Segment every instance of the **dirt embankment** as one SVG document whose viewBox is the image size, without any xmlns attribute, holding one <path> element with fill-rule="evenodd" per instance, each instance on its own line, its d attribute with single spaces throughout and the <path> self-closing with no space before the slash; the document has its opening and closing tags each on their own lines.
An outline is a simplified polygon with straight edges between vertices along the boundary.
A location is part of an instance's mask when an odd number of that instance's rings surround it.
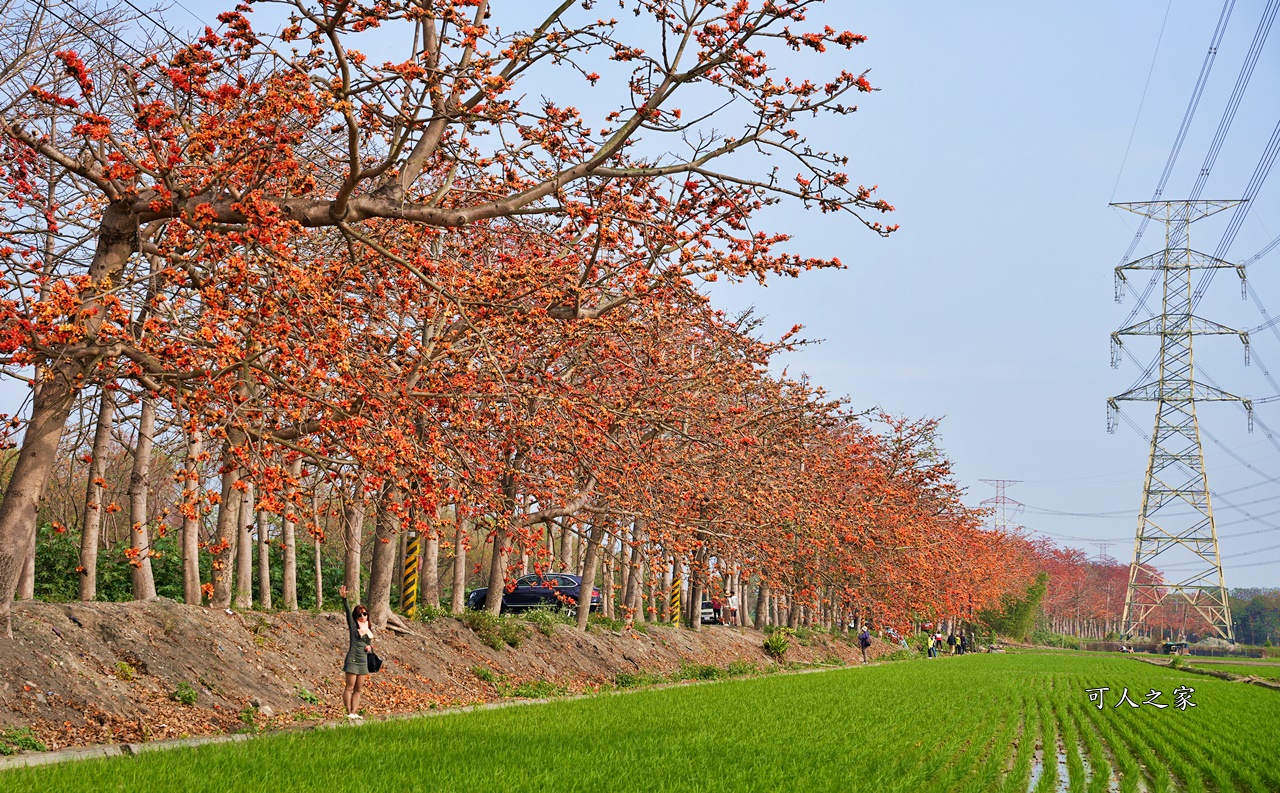
<svg viewBox="0 0 1280 793">
<path fill-rule="evenodd" d="M 161 600 L 150 603 L 15 603 L 14 641 L 0 640 L 0 729 L 30 726 L 50 749 L 86 744 L 135 742 L 245 730 L 273 728 L 342 716 L 340 671 L 347 633 L 340 613 L 230 613 Z M 645 632 L 612 632 L 595 626 L 587 635 L 557 624 L 549 638 L 529 625 L 520 647 L 492 650 L 456 619 L 446 618 L 413 626 L 416 635 L 379 634 L 376 647 L 387 663 L 379 674 L 371 676 L 363 704 L 370 715 L 401 713 L 497 700 L 525 681 L 548 681 L 575 693 L 609 687 L 619 673 L 671 674 L 685 662 L 723 666 L 738 660 L 764 667 L 770 660 L 762 650 L 763 635 L 751 629 L 706 626 L 699 632 L 653 625 Z M 817 634 L 804 646 L 793 639 L 787 662 L 861 661 L 856 646 Z M 197 694 L 194 706 L 172 698 L 183 683 Z M 501 676 L 494 682 L 481 681 L 472 670 L 482 664 Z M 876 642 L 872 656 L 892 651 Z"/>
</svg>

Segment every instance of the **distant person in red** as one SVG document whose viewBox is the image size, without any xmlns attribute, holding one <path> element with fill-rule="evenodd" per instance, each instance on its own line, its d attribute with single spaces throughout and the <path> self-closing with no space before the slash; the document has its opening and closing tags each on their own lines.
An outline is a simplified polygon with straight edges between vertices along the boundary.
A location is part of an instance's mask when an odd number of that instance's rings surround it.
<svg viewBox="0 0 1280 793">
<path fill-rule="evenodd" d="M 723 621 L 722 612 L 723 605 L 718 596 L 713 595 L 710 600 L 712 610 L 716 617 L 716 621 Z"/>
</svg>

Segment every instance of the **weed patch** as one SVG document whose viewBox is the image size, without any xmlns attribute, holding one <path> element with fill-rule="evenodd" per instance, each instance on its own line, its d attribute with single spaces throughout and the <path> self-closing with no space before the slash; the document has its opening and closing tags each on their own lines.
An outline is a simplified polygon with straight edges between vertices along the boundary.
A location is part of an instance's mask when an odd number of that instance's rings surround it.
<svg viewBox="0 0 1280 793">
<path fill-rule="evenodd" d="M 179 702 L 188 706 L 194 706 L 198 699 L 198 691 L 186 682 L 184 681 L 179 683 L 175 691 L 170 694 L 172 700 Z"/>
</svg>

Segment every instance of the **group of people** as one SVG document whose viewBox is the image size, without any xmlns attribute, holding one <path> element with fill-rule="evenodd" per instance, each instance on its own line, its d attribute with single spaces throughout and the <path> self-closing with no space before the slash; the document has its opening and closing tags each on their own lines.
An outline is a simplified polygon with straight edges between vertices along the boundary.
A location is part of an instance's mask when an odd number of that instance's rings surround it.
<svg viewBox="0 0 1280 793">
<path fill-rule="evenodd" d="M 741 625 L 741 620 L 739 614 L 739 598 L 736 591 L 730 591 L 726 598 L 721 598 L 717 595 L 713 595 L 710 599 L 712 608 L 721 624 L 735 626 Z"/>
<path fill-rule="evenodd" d="M 930 634 L 928 638 L 927 651 L 930 658 L 937 657 L 942 648 L 944 643 L 950 648 L 951 655 L 960 655 L 969 652 L 971 648 L 971 641 L 969 635 L 963 632 L 957 635 L 953 630 L 944 640 L 943 634 L 939 631 Z"/>
</svg>

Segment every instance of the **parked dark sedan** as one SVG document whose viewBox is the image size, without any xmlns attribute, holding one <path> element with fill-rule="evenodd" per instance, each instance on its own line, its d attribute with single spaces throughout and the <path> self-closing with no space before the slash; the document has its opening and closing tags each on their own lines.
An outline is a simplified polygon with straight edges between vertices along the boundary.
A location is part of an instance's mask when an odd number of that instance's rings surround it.
<svg viewBox="0 0 1280 793">
<path fill-rule="evenodd" d="M 522 611 L 541 606 L 556 608 L 562 607 L 575 612 L 581 591 L 581 576 L 559 573 L 530 574 L 517 580 L 513 589 L 503 594 L 502 611 Z M 472 590 L 468 597 L 468 607 L 472 609 L 482 609 L 488 593 L 488 587 Z M 591 593 L 591 611 L 600 611 L 600 591 L 594 586 Z"/>
</svg>

